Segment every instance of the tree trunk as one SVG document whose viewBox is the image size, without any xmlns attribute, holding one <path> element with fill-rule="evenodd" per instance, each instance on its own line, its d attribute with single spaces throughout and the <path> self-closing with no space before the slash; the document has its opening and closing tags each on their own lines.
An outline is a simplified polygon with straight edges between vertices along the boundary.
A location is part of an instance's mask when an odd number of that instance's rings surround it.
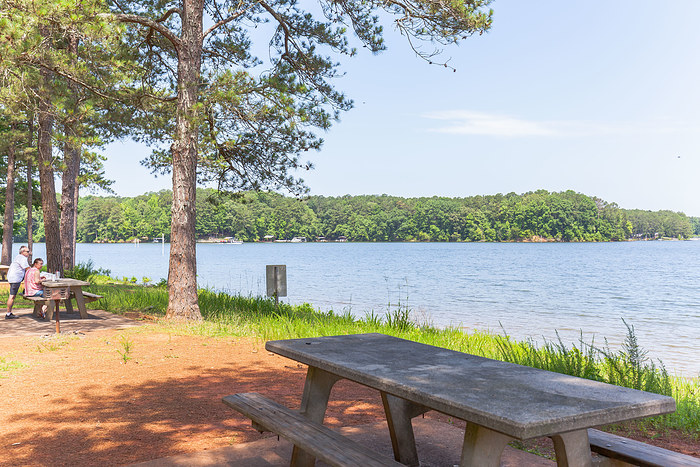
<svg viewBox="0 0 700 467">
<path fill-rule="evenodd" d="M 77 246 L 76 247 L 77 239 L 77 218 L 78 214 L 77 214 L 79 195 L 79 186 L 81 185 L 76 181 L 74 189 L 74 199 L 75 213 L 73 217 L 73 224 L 72 245 L 74 256 L 73 262 L 75 266 Z"/>
<path fill-rule="evenodd" d="M 11 137 L 7 152 L 7 172 L 6 189 L 5 206 L 3 228 L 2 251 L 0 258 L 0 264 L 10 265 L 12 261 L 13 231 L 14 217 L 15 187 L 15 155 L 16 151 L 14 146 L 14 142 Z"/>
<path fill-rule="evenodd" d="M 44 218 L 44 222 L 46 249 L 46 261 L 47 269 L 51 272 L 58 271 L 62 272 L 60 232 L 58 210 L 55 187 L 54 172 L 52 160 L 52 149 L 53 117 L 50 99 L 50 92 L 47 87 L 50 80 L 50 71 L 41 70 L 43 80 L 38 109 L 38 159 L 42 207 Z"/>
<path fill-rule="evenodd" d="M 62 177 L 62 185 L 61 208 L 60 229 L 62 264 L 64 270 L 73 268 L 75 264 L 75 252 L 74 248 L 75 226 L 75 220 L 77 213 L 77 203 L 75 194 L 77 187 L 77 176 L 79 171 L 80 161 L 80 148 L 75 139 L 74 131 L 66 125 L 66 136 L 68 140 L 64 149 L 64 161 L 65 167 Z"/>
<path fill-rule="evenodd" d="M 168 280 L 169 301 L 166 318 L 174 319 L 202 320 L 197 298 L 196 268 L 195 205 L 197 156 L 198 156 L 196 110 L 202 51 L 202 36 L 203 0 L 182 0 L 182 32 L 181 43 L 178 49 L 178 93 L 176 123 L 176 138 L 172 148 L 173 154 L 173 191 L 171 241 Z"/>
<path fill-rule="evenodd" d="M 80 123 L 75 119 L 69 119 L 66 123 L 64 128 L 66 140 L 63 151 L 65 168 L 62 175 L 62 185 L 60 231 L 62 264 L 64 270 L 71 269 L 75 266 L 75 248 L 74 244 L 75 230 L 75 218 L 77 214 L 77 204 L 75 195 L 78 175 L 80 166 L 81 146 L 77 129 Z M 71 55 L 71 60 L 75 62 L 78 50 L 78 38 L 74 35 L 70 35 L 69 51 Z M 79 89 L 75 83 L 70 82 L 68 86 L 75 103 L 78 99 Z M 78 116 L 79 110 L 76 103 L 73 114 Z"/>
<path fill-rule="evenodd" d="M 31 253 L 33 247 L 33 170 L 32 157 L 30 154 L 27 158 L 26 176 L 27 182 L 27 245 Z M 30 114 L 29 121 L 29 148 L 33 148 L 34 124 L 34 116 Z M 33 254 L 30 254 L 29 261 L 31 262 Z"/>
</svg>

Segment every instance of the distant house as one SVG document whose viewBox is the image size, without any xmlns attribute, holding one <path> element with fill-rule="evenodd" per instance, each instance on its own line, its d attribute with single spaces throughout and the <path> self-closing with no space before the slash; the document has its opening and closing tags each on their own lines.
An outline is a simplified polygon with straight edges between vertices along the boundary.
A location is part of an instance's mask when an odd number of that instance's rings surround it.
<svg viewBox="0 0 700 467">
<path fill-rule="evenodd" d="M 272 242 L 274 239 L 275 238 L 274 235 L 266 235 L 263 237 L 263 241 L 268 242 Z"/>
<path fill-rule="evenodd" d="M 291 241 L 293 243 L 302 243 L 307 241 L 306 237 L 293 237 Z"/>
<path fill-rule="evenodd" d="M 347 237 L 343 236 L 341 236 L 335 241 L 340 242 L 348 242 Z"/>
</svg>

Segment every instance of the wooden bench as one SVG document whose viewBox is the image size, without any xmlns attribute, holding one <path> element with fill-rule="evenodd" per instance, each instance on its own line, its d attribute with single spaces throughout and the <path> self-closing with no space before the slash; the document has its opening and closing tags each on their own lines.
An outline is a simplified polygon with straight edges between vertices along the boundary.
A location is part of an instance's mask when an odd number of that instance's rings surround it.
<svg viewBox="0 0 700 467">
<path fill-rule="evenodd" d="M 28 296 L 22 295 L 23 299 L 34 302 L 33 315 L 35 317 L 39 317 L 41 313 L 41 310 L 43 306 L 48 304 L 49 300 L 43 297 L 35 296 Z"/>
<path fill-rule="evenodd" d="M 650 467 L 700 467 L 700 459 L 634 440 L 593 429 L 588 430 L 590 446 L 592 451 L 608 458 L 598 465 L 602 467 L 606 466 L 617 467 L 631 466 Z"/>
<path fill-rule="evenodd" d="M 255 428 L 262 432 L 267 431 L 273 432 L 286 439 L 304 451 L 325 462 L 330 465 L 339 467 L 356 466 L 376 467 L 383 466 L 394 466 L 399 467 L 403 465 L 390 458 L 382 456 L 369 450 L 363 446 L 322 425 L 312 422 L 299 413 L 286 408 L 268 399 L 257 393 L 243 393 L 224 397 L 223 402 L 252 420 Z"/>
<path fill-rule="evenodd" d="M 99 300 L 103 298 L 103 296 L 83 291 L 82 293 L 84 298 L 84 302 L 88 303 Z"/>
</svg>

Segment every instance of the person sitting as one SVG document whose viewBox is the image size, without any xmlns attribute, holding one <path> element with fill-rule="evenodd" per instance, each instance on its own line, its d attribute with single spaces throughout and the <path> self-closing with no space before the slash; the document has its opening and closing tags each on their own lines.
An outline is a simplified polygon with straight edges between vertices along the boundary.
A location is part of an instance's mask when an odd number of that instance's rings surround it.
<svg viewBox="0 0 700 467">
<path fill-rule="evenodd" d="M 41 278 L 40 271 L 44 263 L 41 258 L 36 258 L 33 262 L 31 268 L 26 272 L 24 289 L 25 287 L 25 297 L 44 297 L 44 292 L 42 284 L 44 279 Z M 40 313 L 41 318 L 44 319 L 47 308 L 47 305 L 44 304 Z"/>
</svg>

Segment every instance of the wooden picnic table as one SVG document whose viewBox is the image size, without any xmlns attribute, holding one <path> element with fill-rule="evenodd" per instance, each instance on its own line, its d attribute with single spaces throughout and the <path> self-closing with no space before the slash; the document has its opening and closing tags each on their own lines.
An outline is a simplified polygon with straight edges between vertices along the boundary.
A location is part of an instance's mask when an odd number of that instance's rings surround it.
<svg viewBox="0 0 700 467">
<path fill-rule="evenodd" d="M 379 334 L 354 335 L 273 341 L 266 342 L 267 350 L 308 365 L 300 412 L 311 421 L 322 425 L 332 385 L 340 379 L 348 379 L 380 391 L 386 413 L 395 459 L 403 464 L 417 466 L 418 461 L 411 419 L 430 410 L 435 410 L 467 422 L 460 466 L 499 466 L 502 452 L 508 442 L 538 437 L 553 438 L 558 466 L 592 466 L 588 434 L 590 427 L 667 413 L 675 411 L 675 402 L 672 398 L 462 353 Z M 292 457 L 292 465 L 303 466 L 313 465 L 313 457 L 295 446 Z"/>
<path fill-rule="evenodd" d="M 51 320 L 55 309 L 58 312 L 57 301 L 63 299 L 64 301 L 67 312 L 73 312 L 71 297 L 75 299 L 81 319 L 87 319 L 88 315 L 85 303 L 85 299 L 82 288 L 90 285 L 89 282 L 68 278 L 63 278 L 55 280 L 45 281 L 41 282 L 44 289 L 44 298 L 48 300 L 47 319 Z"/>
<path fill-rule="evenodd" d="M 7 281 L 7 274 L 9 270 L 10 266 L 8 265 L 0 265 L 0 280 L 3 281 Z"/>
</svg>

